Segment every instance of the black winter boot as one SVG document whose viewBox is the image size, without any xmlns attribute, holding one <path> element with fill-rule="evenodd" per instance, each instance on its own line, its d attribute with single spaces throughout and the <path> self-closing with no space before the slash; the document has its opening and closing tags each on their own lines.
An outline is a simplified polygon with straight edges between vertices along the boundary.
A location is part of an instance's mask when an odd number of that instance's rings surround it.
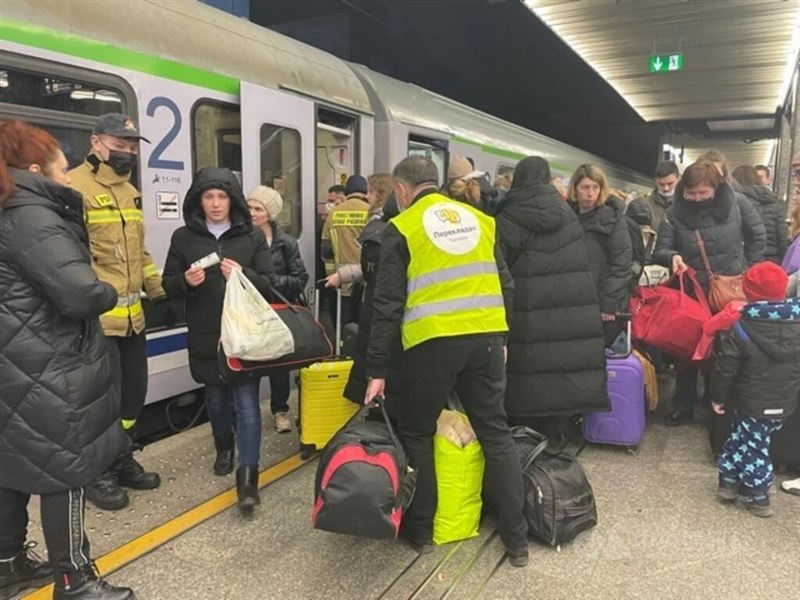
<svg viewBox="0 0 800 600">
<path fill-rule="evenodd" d="M 133 451 L 142 448 L 136 444 L 132 444 L 128 451 L 122 454 L 111 470 L 120 485 L 129 488 L 140 490 L 151 490 L 160 487 L 160 477 L 157 473 L 151 472 L 146 472 L 140 463 L 133 458 Z"/>
<path fill-rule="evenodd" d="M 39 557 L 32 549 L 36 546 L 36 542 L 28 542 L 11 560 L 0 560 L 0 598 L 4 599 L 13 597 L 24 589 L 39 587 L 52 581 L 53 569 Z"/>
<path fill-rule="evenodd" d="M 78 570 L 66 573 L 59 573 L 56 578 L 55 588 L 53 594 L 53 600 L 135 600 L 135 596 L 131 588 L 113 586 L 107 582 L 99 578 L 94 565 L 87 565 Z"/>
<path fill-rule="evenodd" d="M 237 468 L 236 475 L 236 484 L 238 503 L 239 508 L 244 514 L 248 514 L 252 511 L 254 507 L 260 504 L 260 500 L 258 490 L 258 478 L 259 474 L 257 466 L 245 466 Z"/>
<path fill-rule="evenodd" d="M 743 487 L 741 494 L 738 496 L 737 501 L 751 513 L 762 518 L 767 518 L 773 516 L 773 510 L 771 506 L 768 490 L 757 490 L 750 488 Z"/>
<path fill-rule="evenodd" d="M 720 475 L 717 492 L 717 497 L 722 501 L 730 502 L 736 500 L 739 494 L 739 485 L 738 481 L 732 481 Z"/>
<path fill-rule="evenodd" d="M 214 436 L 214 441 L 217 454 L 213 467 L 214 474 L 218 476 L 224 476 L 230 474 L 233 470 L 234 466 L 235 448 L 235 441 L 234 434 L 230 433 L 229 435 L 220 437 Z"/>
<path fill-rule="evenodd" d="M 126 507 L 129 503 L 129 498 L 126 492 L 120 486 L 115 477 L 110 471 L 101 475 L 85 487 L 86 498 L 99 508 L 105 510 L 120 510 Z"/>
</svg>

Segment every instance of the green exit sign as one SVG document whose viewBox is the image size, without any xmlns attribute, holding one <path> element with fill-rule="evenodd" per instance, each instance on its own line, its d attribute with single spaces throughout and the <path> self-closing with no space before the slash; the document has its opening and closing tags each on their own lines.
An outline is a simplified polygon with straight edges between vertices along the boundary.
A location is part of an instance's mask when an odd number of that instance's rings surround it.
<svg viewBox="0 0 800 600">
<path fill-rule="evenodd" d="M 655 73 L 677 71 L 683 70 L 684 66 L 682 53 L 673 53 L 675 54 L 655 55 L 651 55 L 649 59 L 649 69 L 651 73 Z"/>
</svg>

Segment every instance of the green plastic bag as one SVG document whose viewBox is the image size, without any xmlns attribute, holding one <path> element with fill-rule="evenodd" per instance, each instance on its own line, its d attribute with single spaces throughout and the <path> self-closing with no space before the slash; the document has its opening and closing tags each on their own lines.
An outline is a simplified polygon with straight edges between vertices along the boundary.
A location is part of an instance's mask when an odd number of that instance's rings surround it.
<svg viewBox="0 0 800 600">
<path fill-rule="evenodd" d="M 482 449 L 478 441 L 472 441 L 463 448 L 444 436 L 437 433 L 434 437 L 434 453 L 438 498 L 438 502 L 433 525 L 433 542 L 438 545 L 475 537 L 478 533 L 482 506 L 481 492 L 485 465 L 485 461 Z"/>
</svg>

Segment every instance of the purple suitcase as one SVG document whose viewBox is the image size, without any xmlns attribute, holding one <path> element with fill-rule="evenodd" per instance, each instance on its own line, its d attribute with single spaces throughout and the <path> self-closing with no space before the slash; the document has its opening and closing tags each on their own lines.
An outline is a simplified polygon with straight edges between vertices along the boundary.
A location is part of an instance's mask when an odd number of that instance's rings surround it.
<svg viewBox="0 0 800 600">
<path fill-rule="evenodd" d="M 638 445 L 643 437 L 646 425 L 645 377 L 643 365 L 631 352 L 630 322 L 628 328 L 628 355 L 619 355 L 609 354 L 607 360 L 608 388 L 611 410 L 607 412 L 588 412 L 583 415 L 582 432 L 585 439 L 590 442 L 603 444 L 620 445 L 629 447 Z"/>
</svg>

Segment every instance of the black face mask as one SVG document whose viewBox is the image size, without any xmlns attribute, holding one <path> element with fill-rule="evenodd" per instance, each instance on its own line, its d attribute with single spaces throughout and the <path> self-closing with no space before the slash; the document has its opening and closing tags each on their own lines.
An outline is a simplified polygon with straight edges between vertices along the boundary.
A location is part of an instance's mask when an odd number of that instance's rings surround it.
<svg viewBox="0 0 800 600">
<path fill-rule="evenodd" d="M 109 157 L 105 162 L 109 165 L 116 174 L 120 176 L 128 176 L 132 171 L 136 161 L 136 155 L 130 153 L 114 150 L 109 150 Z"/>
</svg>

